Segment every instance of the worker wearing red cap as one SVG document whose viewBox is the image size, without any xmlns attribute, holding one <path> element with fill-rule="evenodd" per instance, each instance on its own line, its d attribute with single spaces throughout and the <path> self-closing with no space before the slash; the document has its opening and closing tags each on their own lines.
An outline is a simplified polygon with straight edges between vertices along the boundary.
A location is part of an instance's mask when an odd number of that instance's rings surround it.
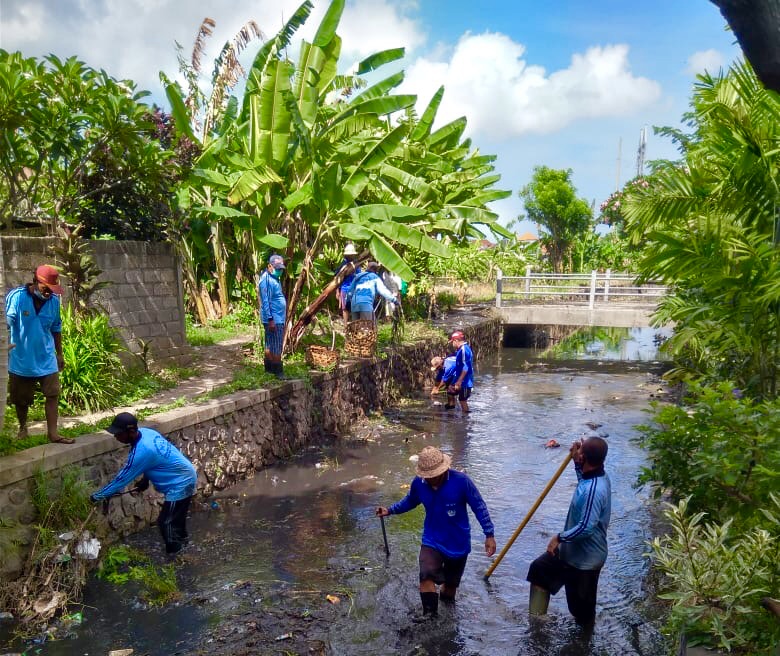
<svg viewBox="0 0 780 656">
<path fill-rule="evenodd" d="M 455 359 L 455 369 L 453 374 L 455 381 L 448 389 L 448 394 L 457 396 L 463 413 L 465 414 L 470 412 L 468 401 L 472 391 L 474 382 L 473 377 L 474 372 L 473 367 L 473 353 L 462 331 L 456 330 L 450 334 L 450 342 L 456 350 Z"/>
<path fill-rule="evenodd" d="M 35 270 L 32 282 L 11 290 L 6 297 L 6 317 L 9 333 L 9 398 L 15 409 L 19 424 L 18 438 L 23 439 L 28 436 L 27 421 L 29 408 L 33 403 L 36 390 L 40 389 L 45 401 L 45 412 L 49 442 L 70 444 L 75 440 L 59 435 L 57 428 L 58 418 L 58 399 L 60 392 L 59 372 L 64 366 L 61 338 L 60 296 L 64 292 L 59 283 L 59 272 L 51 265 L 41 265 Z"/>
</svg>

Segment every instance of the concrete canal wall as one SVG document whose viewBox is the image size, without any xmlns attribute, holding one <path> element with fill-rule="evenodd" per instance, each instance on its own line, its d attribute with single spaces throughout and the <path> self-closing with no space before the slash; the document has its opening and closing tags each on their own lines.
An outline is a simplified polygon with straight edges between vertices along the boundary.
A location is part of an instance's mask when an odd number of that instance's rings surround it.
<svg viewBox="0 0 780 656">
<path fill-rule="evenodd" d="M 111 325 L 116 328 L 128 349 L 135 354 L 142 350 L 141 340 L 149 345 L 152 357 L 158 361 L 176 359 L 184 355 L 186 348 L 183 296 L 180 268 L 170 244 L 134 241 L 90 240 L 89 245 L 97 265 L 103 271 L 97 280 L 110 283 L 95 295 L 95 301 L 108 311 Z M 0 308 L 4 308 L 4 295 L 7 290 L 31 281 L 34 269 L 41 263 L 55 263 L 51 249 L 57 242 L 55 238 L 6 236 L 0 238 Z"/>
<path fill-rule="evenodd" d="M 240 392 L 208 402 L 173 410 L 150 417 L 141 423 L 156 429 L 169 438 L 198 468 L 198 498 L 202 500 L 266 467 L 326 438 L 342 434 L 372 411 L 379 410 L 400 398 L 430 385 L 430 358 L 443 352 L 445 342 L 421 342 L 372 359 L 348 361 L 330 372 L 312 372 L 311 380 L 293 380 L 270 388 Z M 127 449 L 106 433 L 81 436 L 74 445 L 48 444 L 0 458 L 0 579 L 9 580 L 18 574 L 35 536 L 36 513 L 31 500 L 36 472 L 44 472 L 47 477 L 58 478 L 67 468 L 78 467 L 96 488 L 112 478 L 125 462 Z M 140 497 L 126 495 L 112 499 L 107 516 L 99 515 L 100 533 L 109 540 L 147 527 L 156 518 L 162 498 L 150 490 Z M 478 359 L 499 349 L 501 325 L 497 318 L 481 320 L 464 330 Z"/>
</svg>

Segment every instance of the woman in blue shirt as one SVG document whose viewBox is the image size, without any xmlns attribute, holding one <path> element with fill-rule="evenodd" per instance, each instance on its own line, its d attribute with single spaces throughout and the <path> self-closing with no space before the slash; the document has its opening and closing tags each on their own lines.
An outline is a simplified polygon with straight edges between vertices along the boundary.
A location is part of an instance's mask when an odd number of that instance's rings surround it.
<svg viewBox="0 0 780 656">
<path fill-rule="evenodd" d="M 471 508 L 485 535 L 485 551 L 490 558 L 495 552 L 494 528 L 486 505 L 474 483 L 466 474 L 450 469 L 451 458 L 435 447 L 426 446 L 419 455 L 416 470 L 417 476 L 413 481 L 405 498 L 387 508 L 379 506 L 376 510 L 376 515 L 381 517 L 404 513 L 422 504 L 426 510 L 419 561 L 419 587 L 424 616 L 436 616 L 439 600 L 447 601 L 454 600 L 471 548 L 470 527 L 467 506 Z M 436 592 L 436 584 L 442 585 L 440 591 Z"/>
</svg>

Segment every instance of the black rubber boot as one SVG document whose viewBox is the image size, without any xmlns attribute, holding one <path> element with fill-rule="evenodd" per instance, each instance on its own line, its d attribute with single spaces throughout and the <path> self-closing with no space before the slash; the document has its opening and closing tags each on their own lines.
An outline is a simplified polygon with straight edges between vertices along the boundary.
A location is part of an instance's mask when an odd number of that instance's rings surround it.
<svg viewBox="0 0 780 656">
<path fill-rule="evenodd" d="M 283 362 L 273 362 L 273 368 L 272 373 L 274 373 L 278 379 L 282 380 L 286 379 L 283 368 Z"/>
<path fill-rule="evenodd" d="M 268 358 L 264 356 L 264 369 L 266 373 L 274 373 L 273 366 L 274 363 Z"/>
<path fill-rule="evenodd" d="M 436 617 L 438 613 L 439 595 L 435 592 L 421 592 L 420 594 L 424 615 L 429 615 L 432 617 Z"/>
</svg>

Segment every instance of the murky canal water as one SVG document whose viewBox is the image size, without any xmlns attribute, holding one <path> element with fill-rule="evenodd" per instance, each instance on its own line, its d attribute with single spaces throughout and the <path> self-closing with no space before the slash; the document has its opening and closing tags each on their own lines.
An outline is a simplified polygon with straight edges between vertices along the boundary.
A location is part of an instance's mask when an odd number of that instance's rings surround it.
<svg viewBox="0 0 780 656">
<path fill-rule="evenodd" d="M 43 644 L 26 652 L 55 656 L 105 655 L 109 649 L 133 648 L 136 656 L 168 656 L 174 654 L 330 654 L 529 655 L 569 654 L 652 655 L 664 653 L 663 642 L 650 618 L 653 609 L 645 589 L 645 543 L 651 536 L 652 515 L 647 492 L 632 488 L 644 456 L 631 442 L 634 425 L 644 421 L 649 394 L 657 392 L 649 364 L 611 362 L 606 352 L 601 359 L 528 364 L 529 352 L 507 348 L 492 359 L 480 362 L 471 415 L 464 419 L 458 410 L 448 412 L 422 399 L 387 413 L 361 440 L 308 452 L 296 461 L 263 472 L 231 490 L 216 509 L 194 514 L 190 523 L 195 542 L 179 572 L 183 602 L 161 610 L 144 610 L 126 590 L 95 581 L 87 588 L 85 620 L 74 639 Z M 600 423 L 611 447 L 606 467 L 613 484 L 613 512 L 609 538 L 611 553 L 601 577 L 596 632 L 588 642 L 568 615 L 563 592 L 552 600 L 549 619 L 528 621 L 526 574 L 530 561 L 543 552 L 551 535 L 562 529 L 575 479 L 572 471 L 563 476 L 486 585 L 482 577 L 489 564 L 478 523 L 472 518 L 473 548 L 456 605 L 441 608 L 439 620 L 415 625 L 412 614 L 420 604 L 417 589 L 417 556 L 423 509 L 386 519 L 391 556 L 385 559 L 380 525 L 372 510 L 402 498 L 414 474 L 410 457 L 427 444 L 441 446 L 476 482 L 492 512 L 499 550 L 565 456 L 566 449 L 546 449 L 543 445 L 551 437 L 565 445 L 588 430 L 586 422 Z M 131 543 L 149 551 L 160 550 L 154 530 L 132 537 Z M 325 600 L 328 594 L 339 597 L 338 605 Z"/>
</svg>

